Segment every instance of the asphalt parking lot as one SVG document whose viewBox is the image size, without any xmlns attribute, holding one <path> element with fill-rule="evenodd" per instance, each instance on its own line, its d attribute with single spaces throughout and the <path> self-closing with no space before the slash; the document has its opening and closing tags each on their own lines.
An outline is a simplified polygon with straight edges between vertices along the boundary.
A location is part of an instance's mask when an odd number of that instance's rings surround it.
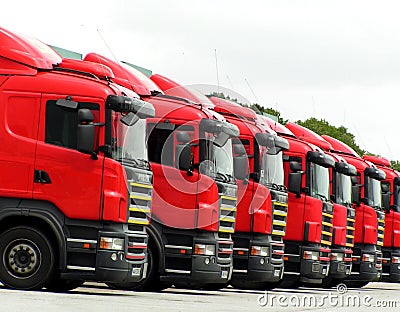
<svg viewBox="0 0 400 312">
<path fill-rule="evenodd" d="M 159 293 L 122 291 L 109 289 L 105 284 L 85 283 L 83 286 L 67 293 L 53 293 L 45 291 L 20 291 L 7 289 L 0 286 L 0 294 L 1 302 L 0 311 L 28 311 L 32 312 L 55 311 L 59 312 L 66 311 L 152 311 L 251 311 L 334 311 L 338 309 L 342 311 L 363 311 L 367 310 L 392 311 L 400 310 L 400 296 L 398 296 L 400 284 L 372 283 L 361 289 L 319 289 L 301 288 L 293 290 L 277 289 L 269 292 L 240 290 L 229 288 L 218 291 L 189 290 L 170 288 Z"/>
</svg>

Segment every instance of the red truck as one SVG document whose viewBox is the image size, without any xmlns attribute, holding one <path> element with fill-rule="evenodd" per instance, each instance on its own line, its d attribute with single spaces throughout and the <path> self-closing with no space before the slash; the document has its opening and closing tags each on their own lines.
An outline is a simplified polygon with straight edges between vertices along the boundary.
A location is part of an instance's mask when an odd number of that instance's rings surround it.
<svg viewBox="0 0 400 312">
<path fill-rule="evenodd" d="M 335 164 L 334 159 L 314 145 L 298 139 L 289 129 L 265 116 L 261 116 L 268 126 L 289 142 L 289 150 L 284 151 L 284 159 L 285 185 L 288 189 L 288 209 L 286 229 L 286 234 L 284 238 L 285 249 L 284 260 L 284 276 L 280 286 L 290 288 L 297 287 L 302 284 L 321 284 L 324 278 L 328 276 L 330 261 L 332 238 L 333 216 L 333 206 L 330 200 L 330 188 L 329 171 Z"/>
<path fill-rule="evenodd" d="M 382 259 L 382 276 L 381 280 L 384 282 L 400 282 L 400 205 L 399 201 L 400 181 L 400 176 L 398 172 L 390 168 L 391 164 L 390 161 L 384 158 L 370 155 L 364 155 L 362 158 L 373 163 L 380 169 L 384 171 L 386 175 L 386 180 L 381 181 L 382 193 L 382 204 L 385 214 L 384 239 L 382 249 L 383 258 Z"/>
<path fill-rule="evenodd" d="M 211 101 L 216 105 L 214 109 L 238 127 L 240 132 L 240 139 L 237 143 L 245 147 L 250 174 L 248 178 L 238 181 L 238 193 L 237 218 L 233 237 L 234 245 L 232 285 L 238 288 L 265 289 L 274 287 L 283 275 L 283 265 L 284 247 L 283 240 L 286 230 L 287 203 L 288 199 L 287 190 L 283 182 L 284 177 L 282 151 L 289 148 L 288 141 L 277 136 L 273 131 L 259 123 L 256 113 L 252 110 L 227 100 L 211 97 Z"/>
<path fill-rule="evenodd" d="M 330 199 L 333 203 L 333 221 L 332 219 L 333 230 L 332 243 L 330 256 L 330 267 L 328 276 L 323 281 L 323 286 L 329 287 L 339 283 L 350 275 L 352 266 L 352 248 L 354 245 L 354 234 L 355 210 L 352 206 L 352 191 L 353 189 L 352 180 L 357 174 L 356 168 L 347 162 L 344 158 L 337 154 L 331 153 L 332 147 L 329 143 L 316 133 L 306 128 L 294 123 L 289 122 L 285 125 L 291 131 L 300 139 L 315 145 L 323 149 L 325 153 L 333 157 L 335 161 L 335 166 L 330 169 Z M 353 196 L 358 197 L 358 190 L 356 187 Z"/>
<path fill-rule="evenodd" d="M 145 262 L 148 237 L 145 228 L 149 218 L 145 215 L 138 218 L 132 216 L 132 209 L 140 208 L 135 201 L 136 192 L 132 187 L 137 182 L 133 176 L 139 174 L 148 177 L 143 184 L 147 193 L 151 190 L 151 173 L 148 168 L 139 170 L 131 157 L 146 154 L 144 118 L 154 116 L 154 106 L 139 99 L 133 92 L 126 93 L 112 82 L 113 74 L 108 67 L 88 63 L 84 70 L 77 70 L 46 45 L 35 39 L 15 34 L 0 27 L 0 95 L 1 99 L 0 114 L 2 122 L 0 133 L 2 148 L 0 152 L 0 253 L 2 261 L 0 268 L 0 281 L 8 287 L 19 289 L 40 289 L 44 287 L 50 290 L 61 291 L 75 288 L 84 281 L 125 282 L 139 281 L 145 273 Z"/>
<path fill-rule="evenodd" d="M 381 278 L 382 270 L 382 249 L 384 238 L 385 214 L 382 208 L 381 195 L 381 181 L 386 178 L 385 173 L 370 162 L 363 159 L 352 149 L 344 143 L 327 135 L 321 136 L 332 145 L 332 152 L 340 155 L 349 163 L 356 167 L 358 174 L 355 189 L 359 186 L 358 197 L 353 197 L 353 206 L 356 212 L 355 219 L 355 229 L 353 253 L 352 270 L 351 274 L 344 282 L 350 286 L 361 287 L 367 284 L 371 281 L 376 281 Z"/>
<path fill-rule="evenodd" d="M 255 111 L 230 101 L 210 96 L 211 103 L 215 105 L 214 110 L 222 115 L 230 122 L 238 127 L 240 132 L 240 138 L 234 141 L 234 157 L 242 154 L 237 152 L 245 147 L 250 174 L 244 179 L 238 181 L 238 192 L 237 215 L 235 226 L 235 232 L 232 236 L 234 244 L 232 285 L 238 288 L 263 289 L 270 288 L 281 279 L 283 272 L 283 259 L 284 247 L 282 238 L 285 234 L 287 207 L 287 191 L 283 184 L 283 173 L 282 150 L 289 148 L 286 140 L 266 131 L 264 127 L 258 123 L 258 118 Z M 184 87 L 169 79 L 160 75 L 154 75 L 150 77 L 166 93 L 172 95 L 178 95 L 188 99 L 210 105 L 208 99 L 191 87 Z M 274 132 L 268 128 L 270 132 Z"/>
<path fill-rule="evenodd" d="M 152 221 L 148 230 L 149 236 L 149 264 L 148 275 L 142 282 L 124 286 L 138 290 L 159 290 L 170 284 L 181 287 L 215 287 L 226 284 L 231 279 L 233 244 L 231 235 L 234 230 L 236 215 L 237 189 L 234 172 L 245 174 L 247 160 L 243 157 L 233 162 L 231 138 L 239 136 L 239 132 L 237 127 L 227 122 L 218 114 L 199 103 L 173 96 L 162 94 L 154 83 L 139 72 L 95 54 L 89 54 L 85 59 L 107 65 L 112 68 L 120 84 L 135 91 L 144 99 L 153 104 L 156 110 L 156 118 L 148 120 L 148 139 L 149 157 L 154 176 L 154 189 L 152 207 Z M 117 287 L 124 287 L 122 283 Z"/>
</svg>

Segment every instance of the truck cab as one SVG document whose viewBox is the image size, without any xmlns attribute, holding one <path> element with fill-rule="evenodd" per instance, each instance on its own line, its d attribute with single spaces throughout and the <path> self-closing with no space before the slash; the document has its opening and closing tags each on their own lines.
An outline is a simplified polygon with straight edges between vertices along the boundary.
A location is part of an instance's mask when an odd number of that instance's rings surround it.
<svg viewBox="0 0 400 312">
<path fill-rule="evenodd" d="M 233 244 L 231 235 L 234 231 L 236 216 L 237 188 L 234 172 L 234 166 L 243 167 L 243 163 L 233 162 L 232 147 L 232 139 L 240 134 L 237 127 L 226 122 L 224 118 L 201 104 L 175 96 L 164 94 L 155 83 L 139 72 L 95 54 L 89 54 L 84 59 L 105 64 L 113 69 L 120 84 L 139 93 L 142 98 L 154 105 L 156 111 L 154 119 L 148 119 L 148 153 L 153 172 L 154 184 L 152 207 L 152 221 L 149 228 L 149 266 L 147 279 L 134 285 L 128 285 L 130 289 L 145 290 L 159 290 L 171 284 L 180 287 L 216 287 L 214 285 L 224 285 L 231 279 Z"/>
<path fill-rule="evenodd" d="M 296 287 L 302 284 L 321 284 L 323 279 L 328 276 L 329 271 L 332 236 L 333 205 L 330 201 L 330 188 L 329 171 L 335 164 L 334 159 L 316 146 L 298 139 L 289 129 L 266 117 L 263 117 L 267 124 L 281 136 L 288 140 L 290 148 L 284 154 L 285 186 L 289 189 L 288 209 L 286 234 L 284 238 L 285 250 L 285 266 L 282 287 Z"/>
<path fill-rule="evenodd" d="M 339 283 L 351 274 L 352 262 L 352 248 L 354 245 L 354 223 L 355 211 L 352 207 L 352 192 L 353 188 L 351 180 L 358 174 L 355 167 L 347 162 L 344 158 L 337 154 L 331 153 L 332 146 L 320 136 L 314 132 L 297 124 L 289 122 L 285 125 L 289 129 L 300 139 L 318 146 L 322 149 L 335 160 L 335 166 L 329 169 L 330 181 L 330 199 L 333 204 L 332 237 L 332 241 L 330 257 L 330 268 L 328 276 L 324 279 L 322 285 L 325 287 L 329 287 Z M 355 192 L 353 196 L 358 196 Z"/>
<path fill-rule="evenodd" d="M 238 288 L 263 289 L 270 288 L 276 285 L 283 275 L 283 256 L 284 250 L 283 237 L 286 231 L 287 201 L 287 191 L 284 185 L 283 158 L 283 151 L 289 148 L 287 140 L 279 137 L 263 123 L 259 121 L 258 117 L 253 110 L 224 99 L 210 97 L 211 101 L 216 105 L 214 109 L 225 117 L 239 128 L 240 134 L 239 140 L 234 143 L 234 152 L 236 147 L 243 146 L 248 160 L 249 174 L 246 178 L 238 181 L 238 192 L 237 219 L 233 236 L 234 245 L 232 285 Z"/>
<path fill-rule="evenodd" d="M 358 174 L 354 182 L 354 189 L 357 189 L 358 198 L 353 197 L 353 207 L 356 211 L 355 218 L 355 229 L 353 253 L 353 261 L 351 274 L 344 282 L 350 286 L 359 287 L 366 285 L 371 281 L 376 281 L 380 280 L 382 273 L 382 249 L 384 238 L 385 216 L 382 205 L 381 196 L 381 181 L 386 178 L 385 172 L 377 168 L 374 164 L 363 159 L 352 149 L 344 143 L 326 135 L 321 136 L 332 145 L 332 153 L 336 153 L 346 159 L 346 161 L 356 167 Z"/>
<path fill-rule="evenodd" d="M 122 159 L 128 153 L 137 153 L 144 148 L 144 137 L 136 130 L 145 125 L 144 117 L 154 116 L 154 106 L 141 100 L 134 92 L 124 92 L 112 83 L 113 72 L 105 66 L 88 66 L 79 71 L 46 45 L 35 39 L 12 33 L 4 29 L 0 29 L 2 48 L 0 56 L 0 87 L 2 124 L 0 134 L 3 147 L 0 153 L 0 167 L 2 171 L 0 182 L 0 238 L 0 253 L 2 259 L 6 259 L 0 270 L 0 281 L 7 286 L 19 289 L 38 289 L 45 287 L 50 290 L 63 291 L 75 288 L 85 281 L 118 282 L 130 282 L 142 280 L 146 265 L 147 236 L 145 225 L 149 220 L 144 216 L 139 227 L 132 228 L 130 211 L 132 191 L 129 183 L 133 166 L 123 163 L 114 153 L 117 148 L 122 151 Z M 123 139 L 130 134 L 136 144 L 129 144 Z M 127 122 L 127 118 L 133 118 L 136 122 Z"/>
<path fill-rule="evenodd" d="M 384 171 L 386 175 L 386 180 L 381 181 L 382 193 L 382 204 L 385 214 L 384 239 L 382 249 L 383 256 L 382 261 L 382 276 L 381 280 L 385 282 L 400 282 L 400 216 L 399 201 L 400 179 L 399 173 L 391 168 L 390 161 L 382 157 L 368 155 L 364 155 L 362 158 L 373 163 L 380 169 Z"/>
</svg>

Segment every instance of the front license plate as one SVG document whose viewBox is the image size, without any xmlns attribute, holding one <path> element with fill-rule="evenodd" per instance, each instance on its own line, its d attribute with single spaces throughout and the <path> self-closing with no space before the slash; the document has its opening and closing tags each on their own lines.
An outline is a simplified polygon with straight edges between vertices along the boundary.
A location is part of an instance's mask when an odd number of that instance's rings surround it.
<svg viewBox="0 0 400 312">
<path fill-rule="evenodd" d="M 322 270 L 322 274 L 325 275 L 327 271 L 326 268 L 323 268 Z"/>
<path fill-rule="evenodd" d="M 221 274 L 221 278 L 228 278 L 228 271 L 222 271 Z"/>
<path fill-rule="evenodd" d="M 279 277 L 280 275 L 280 270 L 274 270 L 274 277 Z"/>
</svg>

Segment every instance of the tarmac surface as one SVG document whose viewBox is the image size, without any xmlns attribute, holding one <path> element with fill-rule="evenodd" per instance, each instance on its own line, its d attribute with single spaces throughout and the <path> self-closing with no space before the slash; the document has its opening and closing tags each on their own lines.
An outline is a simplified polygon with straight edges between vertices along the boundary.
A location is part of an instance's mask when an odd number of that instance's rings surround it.
<svg viewBox="0 0 400 312">
<path fill-rule="evenodd" d="M 25 311 L 34 312 L 55 311 L 59 312 L 68 311 L 94 311 L 98 312 L 147 311 L 225 311 L 335 311 L 400 311 L 400 284 L 378 283 L 372 283 L 360 289 L 348 289 L 343 285 L 337 289 L 298 288 L 293 290 L 281 289 L 275 289 L 267 292 L 261 291 L 238 290 L 231 288 L 215 291 L 192 290 L 169 288 L 159 293 L 145 292 L 121 291 L 108 288 L 105 284 L 86 283 L 81 287 L 67 293 L 53 293 L 45 291 L 21 291 L 8 289 L 0 285 L 0 311 Z"/>
</svg>

